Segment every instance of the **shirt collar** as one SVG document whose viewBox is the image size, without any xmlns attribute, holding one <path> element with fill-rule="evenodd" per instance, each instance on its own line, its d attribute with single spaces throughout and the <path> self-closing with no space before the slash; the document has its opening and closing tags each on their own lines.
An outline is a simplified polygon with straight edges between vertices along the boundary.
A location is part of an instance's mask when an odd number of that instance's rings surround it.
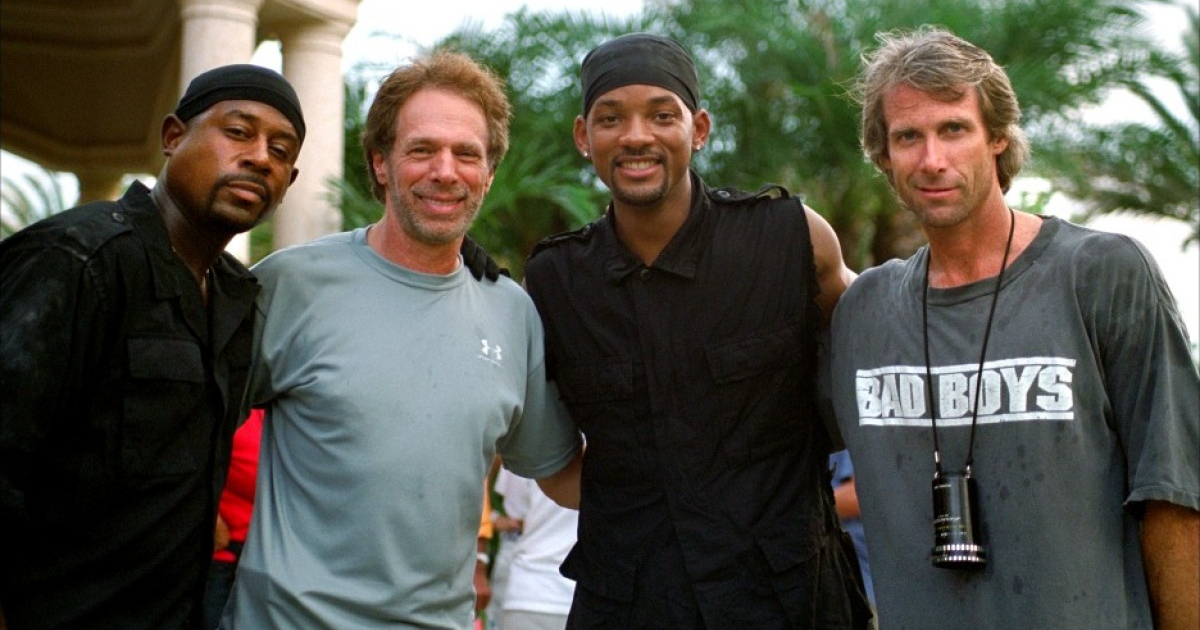
<svg viewBox="0 0 1200 630">
<path fill-rule="evenodd" d="M 694 279 L 706 239 L 702 238 L 707 222 L 709 203 L 706 185 L 694 171 L 688 171 L 692 184 L 692 198 L 688 216 L 683 224 L 657 258 L 651 265 L 645 265 L 630 252 L 617 238 L 615 223 L 616 219 L 611 200 L 606 210 L 605 215 L 595 223 L 602 241 L 602 250 L 606 255 L 605 269 L 611 281 L 615 283 L 621 282 L 638 270 L 647 267 L 689 279 Z"/>
</svg>

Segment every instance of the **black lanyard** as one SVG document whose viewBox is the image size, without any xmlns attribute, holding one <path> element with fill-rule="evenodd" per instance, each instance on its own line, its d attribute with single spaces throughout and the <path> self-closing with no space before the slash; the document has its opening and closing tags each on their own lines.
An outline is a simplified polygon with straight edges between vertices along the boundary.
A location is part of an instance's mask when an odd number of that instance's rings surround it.
<svg viewBox="0 0 1200 630">
<path fill-rule="evenodd" d="M 1015 231 L 1015 213 L 1010 207 L 1010 229 L 986 324 L 976 377 L 975 392 L 967 457 L 963 472 L 965 476 L 970 477 L 973 460 L 973 451 L 978 415 L 979 403 L 983 393 L 982 374 L 995 311 Z M 924 289 L 922 299 L 922 308 L 924 351 L 926 374 L 926 391 L 930 412 L 933 433 L 935 472 L 939 477 L 942 473 L 942 467 L 937 429 L 937 413 L 934 401 L 933 384 L 929 348 L 928 315 L 929 273 L 932 251 L 931 246 L 926 259 Z"/>
</svg>

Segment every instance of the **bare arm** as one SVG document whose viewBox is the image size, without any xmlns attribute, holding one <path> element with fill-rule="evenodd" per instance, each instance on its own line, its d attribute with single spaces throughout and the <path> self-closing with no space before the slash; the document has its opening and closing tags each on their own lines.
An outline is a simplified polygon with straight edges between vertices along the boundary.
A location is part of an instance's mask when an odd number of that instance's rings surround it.
<svg viewBox="0 0 1200 630">
<path fill-rule="evenodd" d="M 477 619 L 486 608 L 492 598 L 492 587 L 488 571 L 489 563 L 482 560 L 488 557 L 487 549 L 488 545 L 488 539 L 480 537 L 477 541 L 477 560 L 474 578 L 474 587 L 476 596 L 475 605 L 475 611 Z"/>
<path fill-rule="evenodd" d="M 811 238 L 819 292 L 816 299 L 822 313 L 823 323 L 827 325 L 831 321 L 834 308 L 841 295 L 857 275 L 845 265 L 837 235 L 826 220 L 806 205 L 805 210 Z"/>
<path fill-rule="evenodd" d="M 1150 501 L 1146 503 L 1141 536 L 1147 578 L 1156 628 L 1160 630 L 1193 630 L 1200 627 L 1200 552 L 1200 511 L 1160 501 Z"/>
<path fill-rule="evenodd" d="M 489 480 L 485 478 L 483 486 L 483 502 L 480 527 L 477 538 L 477 559 L 474 577 L 474 586 L 476 598 L 475 603 L 476 617 L 479 617 L 490 601 L 492 593 L 489 575 L 489 563 L 488 546 L 494 532 L 494 525 L 491 518 L 490 485 Z M 496 468 L 496 461 L 494 458 L 492 468 Z"/>
<path fill-rule="evenodd" d="M 580 483 L 582 467 L 583 452 L 582 448 L 569 464 L 557 473 L 545 478 L 537 479 L 538 484 L 543 493 L 561 506 L 572 509 L 578 509 L 580 501 Z"/>
<path fill-rule="evenodd" d="M 218 514 L 216 518 L 214 537 L 214 551 L 220 551 L 228 548 L 231 540 L 229 527 L 225 520 Z"/>
<path fill-rule="evenodd" d="M 857 497 L 855 479 L 852 477 L 834 489 L 835 507 L 838 516 L 843 521 L 860 517 L 861 515 L 859 502 Z"/>
</svg>

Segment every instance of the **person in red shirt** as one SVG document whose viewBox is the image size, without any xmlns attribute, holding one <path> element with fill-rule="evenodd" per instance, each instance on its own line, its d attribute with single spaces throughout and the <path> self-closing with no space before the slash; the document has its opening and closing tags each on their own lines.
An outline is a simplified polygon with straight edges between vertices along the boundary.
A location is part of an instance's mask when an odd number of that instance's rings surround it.
<svg viewBox="0 0 1200 630">
<path fill-rule="evenodd" d="M 233 447 L 226 484 L 220 498 L 216 523 L 214 552 L 208 578 L 208 584 L 205 596 L 205 630 L 216 629 L 231 589 L 239 557 L 247 534 L 254 502 L 256 477 L 264 411 L 260 409 L 252 409 L 246 421 L 234 434 Z"/>
</svg>

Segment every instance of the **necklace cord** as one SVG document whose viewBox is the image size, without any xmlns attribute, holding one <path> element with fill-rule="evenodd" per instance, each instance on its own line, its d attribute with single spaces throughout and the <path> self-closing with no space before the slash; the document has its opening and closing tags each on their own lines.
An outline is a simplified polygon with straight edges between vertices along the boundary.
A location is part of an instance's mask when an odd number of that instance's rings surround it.
<svg viewBox="0 0 1200 630">
<path fill-rule="evenodd" d="M 996 308 L 1015 231 L 1015 212 L 1010 208 L 1010 228 L 986 323 L 976 378 L 968 451 L 964 469 L 965 476 L 970 478 L 972 465 L 979 406 L 982 395 L 982 372 Z M 922 314 L 924 353 L 926 373 L 926 392 L 929 405 L 934 447 L 935 476 L 940 477 L 942 473 L 942 468 L 937 427 L 937 412 L 934 403 L 932 373 L 929 348 L 928 313 L 928 305 L 930 265 L 932 254 L 931 249 L 927 254 L 922 302 Z"/>
</svg>

